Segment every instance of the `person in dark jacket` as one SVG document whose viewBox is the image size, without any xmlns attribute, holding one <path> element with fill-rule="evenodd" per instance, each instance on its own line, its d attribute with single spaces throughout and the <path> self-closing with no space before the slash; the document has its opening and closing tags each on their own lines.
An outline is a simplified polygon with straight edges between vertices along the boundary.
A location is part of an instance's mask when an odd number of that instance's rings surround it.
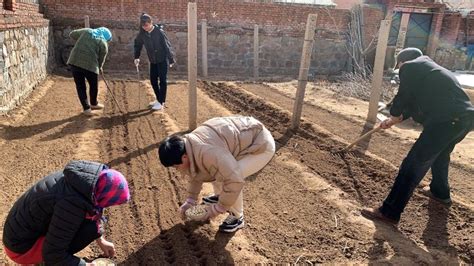
<svg viewBox="0 0 474 266">
<path fill-rule="evenodd" d="M 410 117 L 423 125 L 424 129 L 404 160 L 401 165 L 393 187 L 381 207 L 377 209 L 369 208 L 362 210 L 362 215 L 368 218 L 380 220 L 393 225 L 398 224 L 401 214 L 417 186 L 431 167 L 432 179 L 430 185 L 423 188 L 422 193 L 448 206 L 451 204 L 450 189 L 448 181 L 448 171 L 451 153 L 457 143 L 461 142 L 473 128 L 474 108 L 472 104 L 456 78 L 450 71 L 440 66 L 427 56 L 423 56 L 421 51 L 416 48 L 405 48 L 397 55 L 397 64 L 400 69 L 400 84 L 398 92 L 394 99 L 390 111 L 391 117 L 381 123 L 381 127 L 386 129 Z"/>
<path fill-rule="evenodd" d="M 172 67 L 175 62 L 174 56 L 171 45 L 163 29 L 162 25 L 158 24 L 153 24 L 151 16 L 145 13 L 140 16 L 140 30 L 134 41 L 134 63 L 138 68 L 140 61 L 139 57 L 141 53 L 142 47 L 145 46 L 150 64 L 150 81 L 156 97 L 156 101 L 151 102 L 149 105 L 153 110 L 158 110 L 162 109 L 166 101 L 167 87 L 167 77 L 168 67 Z"/>
<path fill-rule="evenodd" d="M 87 265 L 84 260 L 73 255 L 87 246 L 95 239 L 105 256 L 112 257 L 115 252 L 114 245 L 103 237 L 102 216 L 104 208 L 125 203 L 130 197 L 127 181 L 121 173 L 100 163 L 89 161 L 70 161 L 63 170 L 44 177 L 23 194 L 15 203 L 9 213 L 4 224 L 3 241 L 5 252 L 10 259 L 19 264 L 36 264 L 44 262 L 48 265 Z"/>
<path fill-rule="evenodd" d="M 95 29 L 85 28 L 72 31 L 69 35 L 76 42 L 72 50 L 67 63 L 71 68 L 75 83 L 78 96 L 82 106 L 84 115 L 93 116 L 92 110 L 102 109 L 104 106 L 97 101 L 98 91 L 98 75 L 104 64 L 108 51 L 108 46 L 107 42 L 112 39 L 112 35 L 109 29 L 103 27 Z M 90 105 L 88 101 L 86 89 L 86 78 L 89 84 Z"/>
</svg>

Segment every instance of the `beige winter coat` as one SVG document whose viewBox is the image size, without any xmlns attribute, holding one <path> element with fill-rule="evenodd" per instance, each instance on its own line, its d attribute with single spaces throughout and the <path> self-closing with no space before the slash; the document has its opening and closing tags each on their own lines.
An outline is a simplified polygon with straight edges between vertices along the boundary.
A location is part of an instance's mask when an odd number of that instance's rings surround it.
<svg viewBox="0 0 474 266">
<path fill-rule="evenodd" d="M 264 127 L 262 123 L 252 117 L 236 116 L 231 117 L 220 117 L 211 119 L 207 121 L 190 133 L 184 136 L 186 153 L 190 161 L 190 180 L 188 188 L 188 192 L 190 197 L 197 199 L 202 187 L 203 182 L 211 182 L 216 181 L 223 182 L 223 190 L 219 197 L 219 204 L 228 209 L 234 204 L 243 187 L 244 179 L 242 172 L 237 163 L 241 158 L 248 154 L 257 154 L 265 151 L 267 143 L 263 142 L 259 143 L 255 142 L 257 135 L 261 132 Z"/>
</svg>

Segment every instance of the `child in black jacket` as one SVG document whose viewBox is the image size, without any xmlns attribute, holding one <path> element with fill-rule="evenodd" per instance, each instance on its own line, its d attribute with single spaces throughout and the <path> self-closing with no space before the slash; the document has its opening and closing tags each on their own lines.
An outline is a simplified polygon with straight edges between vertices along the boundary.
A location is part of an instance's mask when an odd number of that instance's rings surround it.
<svg viewBox="0 0 474 266">
<path fill-rule="evenodd" d="M 137 68 L 140 62 L 139 58 L 143 46 L 145 46 L 150 64 L 150 81 L 154 91 L 157 101 L 151 102 L 150 107 L 154 110 L 161 110 L 166 100 L 167 86 L 167 77 L 168 67 L 172 67 L 175 62 L 174 55 L 171 46 L 171 44 L 166 35 L 161 25 L 152 23 L 151 15 L 146 14 L 142 14 L 140 18 L 140 30 L 134 41 L 134 62 Z"/>
</svg>

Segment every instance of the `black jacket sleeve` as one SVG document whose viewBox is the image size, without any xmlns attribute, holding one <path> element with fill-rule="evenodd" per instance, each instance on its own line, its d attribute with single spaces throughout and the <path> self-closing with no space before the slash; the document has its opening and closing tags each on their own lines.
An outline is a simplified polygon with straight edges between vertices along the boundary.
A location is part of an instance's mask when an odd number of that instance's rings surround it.
<svg viewBox="0 0 474 266">
<path fill-rule="evenodd" d="M 173 50 L 170 42 L 165 32 L 162 29 L 163 36 L 165 41 L 165 45 L 167 50 L 167 56 L 169 63 L 170 64 L 174 64 L 176 62 L 175 59 L 175 54 Z"/>
<path fill-rule="evenodd" d="M 54 210 L 53 216 L 51 220 L 43 247 L 43 257 L 46 265 L 85 265 L 85 261 L 69 253 L 67 249 L 80 227 L 85 218 L 86 212 L 81 205 L 81 202 L 76 199 L 70 198 L 65 198 L 56 203 Z"/>
<path fill-rule="evenodd" d="M 414 80 L 413 73 L 410 72 L 410 65 L 403 65 L 400 69 L 400 83 L 398 91 L 393 100 L 393 104 L 389 111 L 392 116 L 398 117 L 403 114 L 403 118 L 404 120 L 412 116 L 408 110 L 410 105 L 411 100 L 411 96 L 410 90 L 414 90 Z"/>
<path fill-rule="evenodd" d="M 135 39 L 134 42 L 134 59 L 138 59 L 140 56 L 142 48 L 144 44 L 142 37 L 138 34 Z"/>
</svg>

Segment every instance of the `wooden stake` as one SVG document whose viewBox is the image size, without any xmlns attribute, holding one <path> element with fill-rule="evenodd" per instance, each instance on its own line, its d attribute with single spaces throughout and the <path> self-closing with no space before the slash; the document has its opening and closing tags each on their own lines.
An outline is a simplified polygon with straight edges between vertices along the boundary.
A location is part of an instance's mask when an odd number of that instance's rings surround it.
<svg viewBox="0 0 474 266">
<path fill-rule="evenodd" d="M 291 125 L 291 129 L 296 129 L 299 127 L 303 104 L 304 104 L 304 98 L 305 90 L 308 78 L 308 75 L 310 64 L 314 40 L 315 30 L 317 18 L 317 14 L 309 14 L 307 21 L 305 34 L 303 47 L 302 56 L 299 73 L 298 84 L 293 111 L 292 121 Z"/>
<path fill-rule="evenodd" d="M 367 122 L 375 124 L 377 119 L 378 103 L 380 99 L 382 82 L 383 78 L 384 65 L 388 40 L 389 32 L 390 28 L 391 20 L 382 20 L 381 23 L 377 42 L 376 55 L 373 74 L 372 83 L 371 94 L 369 106 L 369 110 L 367 118 Z"/>
<path fill-rule="evenodd" d="M 85 28 L 90 28 L 90 20 L 88 15 L 85 15 L 84 18 L 84 22 Z"/>
<path fill-rule="evenodd" d="M 196 87 L 197 81 L 197 12 L 196 3 L 188 3 L 188 71 L 189 105 L 189 129 L 192 130 L 196 128 L 197 112 L 197 91 Z"/>
</svg>

